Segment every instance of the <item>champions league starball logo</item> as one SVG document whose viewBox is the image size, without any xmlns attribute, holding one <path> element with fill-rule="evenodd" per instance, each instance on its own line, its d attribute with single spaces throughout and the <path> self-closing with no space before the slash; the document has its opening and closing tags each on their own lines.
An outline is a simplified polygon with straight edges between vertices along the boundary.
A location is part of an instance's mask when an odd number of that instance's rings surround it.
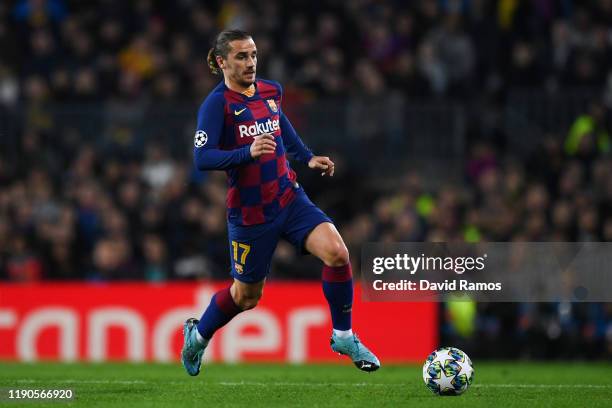
<svg viewBox="0 0 612 408">
<path fill-rule="evenodd" d="M 195 133 L 195 137 L 194 142 L 195 147 L 203 147 L 206 143 L 208 138 L 206 132 L 200 130 Z"/>
</svg>

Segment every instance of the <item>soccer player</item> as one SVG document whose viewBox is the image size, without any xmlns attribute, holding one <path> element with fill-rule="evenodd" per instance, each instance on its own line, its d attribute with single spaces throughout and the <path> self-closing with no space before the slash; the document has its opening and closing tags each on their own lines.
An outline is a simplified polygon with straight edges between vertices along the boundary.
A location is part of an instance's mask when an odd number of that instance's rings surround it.
<svg viewBox="0 0 612 408">
<path fill-rule="evenodd" d="M 194 162 L 199 170 L 226 170 L 228 178 L 227 208 L 230 261 L 233 284 L 215 294 L 200 320 L 189 318 L 184 325 L 184 343 L 181 355 L 182 362 L 189 375 L 198 375 L 204 350 L 215 332 L 239 313 L 254 308 L 260 299 L 276 245 L 281 237 L 296 246 L 299 251 L 312 254 L 323 261 L 323 291 L 329 305 L 333 327 L 331 346 L 333 351 L 349 356 L 359 369 L 368 372 L 377 370 L 381 365 L 376 356 L 365 347 L 351 330 L 351 313 L 353 297 L 352 273 L 347 248 L 330 218 L 312 203 L 296 179 L 296 175 L 289 165 L 287 154 L 327 176 L 334 176 L 334 163 L 327 157 L 315 156 L 303 143 L 282 110 L 282 89 L 279 83 L 256 78 L 257 50 L 251 35 L 239 30 L 227 30 L 220 33 L 208 55 L 208 66 L 214 74 L 223 73 L 223 80 L 208 96 L 199 109 L 194 151 Z"/>
</svg>

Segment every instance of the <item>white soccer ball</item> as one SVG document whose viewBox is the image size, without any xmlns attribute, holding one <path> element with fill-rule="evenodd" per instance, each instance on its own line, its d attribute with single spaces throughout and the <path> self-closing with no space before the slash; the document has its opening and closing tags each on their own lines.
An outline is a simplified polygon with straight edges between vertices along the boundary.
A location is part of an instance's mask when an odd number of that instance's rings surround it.
<svg viewBox="0 0 612 408">
<path fill-rule="evenodd" d="M 431 353 L 427 358 L 423 366 L 423 378 L 426 386 L 436 395 L 459 395 L 465 392 L 473 382 L 474 376 L 474 370 L 470 358 L 462 351 L 456 348 L 450 347 L 442 347 Z"/>
</svg>

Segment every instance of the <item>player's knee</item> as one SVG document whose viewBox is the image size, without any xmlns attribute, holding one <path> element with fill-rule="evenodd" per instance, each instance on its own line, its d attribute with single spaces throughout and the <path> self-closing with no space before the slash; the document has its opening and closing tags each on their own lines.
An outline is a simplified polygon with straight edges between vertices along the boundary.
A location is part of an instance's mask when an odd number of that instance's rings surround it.
<svg viewBox="0 0 612 408">
<path fill-rule="evenodd" d="M 256 307 L 258 303 L 259 299 L 258 297 L 241 297 L 240 299 L 239 297 L 237 304 L 239 308 L 243 310 L 243 311 L 252 309 Z"/>
<path fill-rule="evenodd" d="M 231 294 L 235 304 L 242 310 L 246 310 L 253 309 L 258 303 L 263 294 L 263 282 L 252 284 L 242 283 L 236 280 L 235 280 L 231 288 Z"/>
<path fill-rule="evenodd" d="M 256 292 L 246 293 L 237 293 L 236 299 L 234 299 L 237 306 L 244 311 L 244 310 L 248 310 L 252 309 L 256 307 L 262 295 L 261 291 Z"/>
<path fill-rule="evenodd" d="M 348 250 L 343 242 L 338 242 L 331 245 L 328 252 L 326 259 L 324 260 L 327 265 L 336 267 L 345 265 L 349 263 L 349 254 Z"/>
</svg>

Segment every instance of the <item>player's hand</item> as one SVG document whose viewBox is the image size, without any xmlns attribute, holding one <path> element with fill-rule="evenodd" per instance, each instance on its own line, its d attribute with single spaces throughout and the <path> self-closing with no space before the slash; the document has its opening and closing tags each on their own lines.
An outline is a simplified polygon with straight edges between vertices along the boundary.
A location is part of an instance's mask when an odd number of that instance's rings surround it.
<svg viewBox="0 0 612 408">
<path fill-rule="evenodd" d="M 315 156 L 310 159 L 308 164 L 309 168 L 323 170 L 321 176 L 329 175 L 330 177 L 334 175 L 334 171 L 335 167 L 334 163 L 328 157 L 324 156 Z"/>
<path fill-rule="evenodd" d="M 253 158 L 258 158 L 263 155 L 270 153 L 274 153 L 276 148 L 276 143 L 272 134 L 268 133 L 264 133 L 264 134 L 254 137 L 254 140 L 250 147 L 250 153 Z"/>
</svg>

